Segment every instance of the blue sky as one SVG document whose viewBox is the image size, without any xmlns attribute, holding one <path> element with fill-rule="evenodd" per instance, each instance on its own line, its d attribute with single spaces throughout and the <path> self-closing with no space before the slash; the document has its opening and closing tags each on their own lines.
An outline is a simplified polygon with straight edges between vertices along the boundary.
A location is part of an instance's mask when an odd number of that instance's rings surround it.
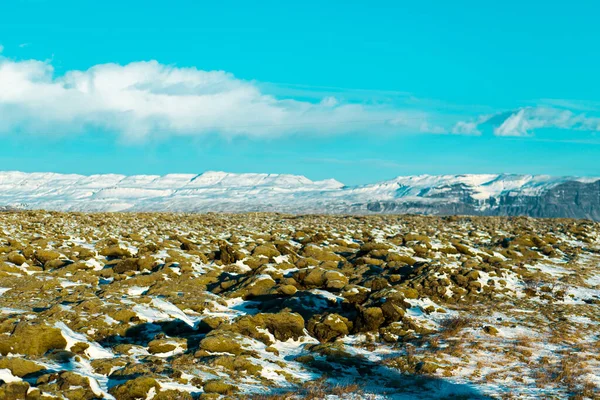
<svg viewBox="0 0 600 400">
<path fill-rule="evenodd" d="M 347 184 L 360 184 L 410 174 L 494 173 L 498 172 L 564 175 L 600 175 L 600 77 L 600 54 L 596 51 L 600 30 L 596 20 L 600 7 L 593 1 L 529 1 L 525 2 L 437 1 L 408 2 L 388 1 L 269 2 L 133 1 L 29 1 L 3 3 L 0 18 L 0 169 L 84 173 L 163 174 L 173 172 L 197 173 L 207 170 L 303 174 L 312 179 L 335 178 Z"/>
</svg>

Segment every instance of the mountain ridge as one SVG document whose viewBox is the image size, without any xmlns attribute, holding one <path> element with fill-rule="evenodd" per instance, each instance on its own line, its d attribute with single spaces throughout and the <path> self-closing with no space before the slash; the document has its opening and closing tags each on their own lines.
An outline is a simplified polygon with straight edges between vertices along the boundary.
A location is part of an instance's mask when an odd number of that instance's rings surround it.
<svg viewBox="0 0 600 400">
<path fill-rule="evenodd" d="M 44 209 L 64 211 L 164 211 L 197 212 L 219 211 L 230 212 L 257 211 L 275 211 L 297 213 L 408 213 L 443 215 L 450 214 L 491 215 L 526 215 L 538 217 L 563 217 L 600 219 L 600 178 L 568 176 L 497 174 L 419 175 L 404 176 L 364 185 L 348 186 L 334 179 L 313 181 L 301 175 L 253 173 L 231 173 L 219 171 L 208 171 L 197 174 L 136 175 L 104 174 L 90 175 L 6 171 L 0 173 L 0 206 L 9 209 Z"/>
</svg>

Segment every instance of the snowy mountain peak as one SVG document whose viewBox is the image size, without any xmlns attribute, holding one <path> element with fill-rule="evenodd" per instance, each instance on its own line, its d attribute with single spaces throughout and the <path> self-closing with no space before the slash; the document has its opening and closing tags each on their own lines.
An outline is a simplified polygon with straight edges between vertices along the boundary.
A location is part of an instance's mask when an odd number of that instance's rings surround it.
<svg viewBox="0 0 600 400">
<path fill-rule="evenodd" d="M 233 212 L 254 211 L 362 213 L 371 212 L 504 215 L 573 216 L 600 219 L 600 182 L 598 178 L 558 177 L 538 175 L 486 174 L 398 176 L 391 180 L 360 186 L 346 186 L 333 179 L 314 181 L 300 175 L 253 173 L 230 173 L 210 170 L 200 174 L 137 175 L 129 176 L 110 174 L 85 176 L 74 174 L 11 172 L 0 172 L 0 207 L 87 211 L 183 211 L 187 212 L 226 211 Z"/>
</svg>

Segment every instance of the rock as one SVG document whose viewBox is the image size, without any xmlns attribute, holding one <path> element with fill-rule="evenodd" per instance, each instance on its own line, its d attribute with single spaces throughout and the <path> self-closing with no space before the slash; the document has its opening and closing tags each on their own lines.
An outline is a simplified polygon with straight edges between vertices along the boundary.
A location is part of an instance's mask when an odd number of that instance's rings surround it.
<svg viewBox="0 0 600 400">
<path fill-rule="evenodd" d="M 385 261 L 381 259 L 368 257 L 361 257 L 357 259 L 354 262 L 355 265 L 376 265 L 380 266 L 386 263 L 385 262 Z"/>
<path fill-rule="evenodd" d="M 148 398 L 148 394 L 152 388 L 157 394 L 160 390 L 160 386 L 156 380 L 150 377 L 137 377 L 139 378 L 132 379 L 122 384 L 112 387 L 108 392 L 118 400 L 139 400 Z"/>
<path fill-rule="evenodd" d="M 139 266 L 138 261 L 140 261 L 136 258 L 127 258 L 120 261 L 115 265 L 113 267 L 113 272 L 121 274 L 130 271 L 139 271 Z"/>
<path fill-rule="evenodd" d="M 91 389 L 89 378 L 70 371 L 64 371 L 57 374 L 52 374 L 47 383 L 39 385 L 37 386 L 44 391 L 48 391 L 61 393 L 66 399 L 89 400 L 93 400 L 98 398 Z"/>
<path fill-rule="evenodd" d="M 131 321 L 135 318 L 138 318 L 137 313 L 128 309 L 121 309 L 115 311 L 111 313 L 109 313 L 110 317 L 120 322 L 127 323 Z"/>
<path fill-rule="evenodd" d="M 499 333 L 498 329 L 492 326 L 491 326 L 488 325 L 483 327 L 483 331 L 487 334 L 490 335 L 495 336 Z"/>
<path fill-rule="evenodd" d="M 193 400 L 192 395 L 188 392 L 171 389 L 167 390 L 158 392 L 156 396 L 154 396 L 152 400 Z"/>
<path fill-rule="evenodd" d="M 276 340 L 283 341 L 290 339 L 296 340 L 303 336 L 305 323 L 303 318 L 300 314 L 284 311 L 277 313 L 260 313 L 253 316 L 244 316 L 240 318 L 232 325 L 222 329 L 227 329 L 232 330 L 243 335 L 249 336 L 262 341 L 267 344 L 272 344 L 271 338 L 260 331 L 266 329 L 274 336 Z"/>
<path fill-rule="evenodd" d="M 63 337 L 60 330 L 44 324 L 35 324 L 24 321 L 18 324 L 10 336 L 0 335 L 0 354 L 5 355 L 9 353 L 18 354 L 23 354 L 33 356 L 40 356 L 53 349 L 64 349 L 67 343 Z"/>
<path fill-rule="evenodd" d="M 47 261 L 44 265 L 44 270 L 54 270 L 62 267 L 71 263 L 67 260 L 61 259 L 55 259 L 53 260 Z"/>
<path fill-rule="evenodd" d="M 302 278 L 299 280 L 307 287 L 321 287 L 325 284 L 326 280 L 325 274 L 327 271 L 320 268 L 313 268 Z"/>
<path fill-rule="evenodd" d="M 378 250 L 388 250 L 392 248 L 391 244 L 379 242 L 368 242 L 360 246 L 360 252 L 365 254 Z"/>
<path fill-rule="evenodd" d="M 9 369 L 13 375 L 21 378 L 29 374 L 41 371 L 46 368 L 32 361 L 28 360 L 18 357 L 6 357 L 1 359 L 0 360 L 0 369 Z"/>
<path fill-rule="evenodd" d="M 7 400 L 24 400 L 27 398 L 27 394 L 30 386 L 27 382 L 20 381 L 22 382 L 11 382 L 0 386 L 0 399 Z"/>
<path fill-rule="evenodd" d="M 398 289 L 398 292 L 404 295 L 404 298 L 409 299 L 415 299 L 419 298 L 419 292 L 415 289 L 411 288 L 407 288 L 403 287 Z"/>
<path fill-rule="evenodd" d="M 480 278 L 480 274 L 479 271 L 475 270 L 472 270 L 465 275 L 467 279 L 471 281 L 475 281 L 479 279 Z"/>
<path fill-rule="evenodd" d="M 61 253 L 51 250 L 36 250 L 34 255 L 37 260 L 43 265 L 49 261 L 55 260 L 61 257 Z"/>
<path fill-rule="evenodd" d="M 397 261 L 405 263 L 411 266 L 415 264 L 416 260 L 410 256 L 401 254 L 395 253 L 390 252 L 386 257 L 386 261 L 388 262 Z"/>
<path fill-rule="evenodd" d="M 377 278 L 372 281 L 371 282 L 371 290 L 374 292 L 381 290 L 390 286 L 386 278 Z"/>
<path fill-rule="evenodd" d="M 248 299 L 259 296 L 270 294 L 276 283 L 269 275 L 263 274 L 258 275 L 254 275 L 246 279 L 235 291 L 236 297 L 243 297 L 244 299 Z"/>
<path fill-rule="evenodd" d="M 382 304 L 381 308 L 385 319 L 388 323 L 392 322 L 401 321 L 404 316 L 406 311 L 405 309 L 406 305 L 402 302 L 393 298 L 389 298 Z"/>
<path fill-rule="evenodd" d="M 348 335 L 352 328 L 352 322 L 346 318 L 337 314 L 330 314 L 326 316 L 315 316 L 308 322 L 307 327 L 309 333 L 323 343 L 333 341 L 338 338 Z"/>
<path fill-rule="evenodd" d="M 291 285 L 283 285 L 279 287 L 278 291 L 283 294 L 290 296 L 294 295 L 297 291 L 297 289 L 295 286 Z"/>
<path fill-rule="evenodd" d="M 214 368 L 221 367 L 230 371 L 234 371 L 242 373 L 246 375 L 260 376 L 263 369 L 258 360 L 249 356 L 220 355 L 215 357 L 210 357 L 207 362 L 209 366 Z M 257 364 L 253 363 L 253 360 L 258 362 Z"/>
<path fill-rule="evenodd" d="M 476 255 L 469 249 L 469 247 L 459 243 L 453 243 L 453 245 L 459 253 L 472 257 Z"/>
<path fill-rule="evenodd" d="M 253 250 L 252 255 L 255 256 L 264 256 L 270 259 L 271 260 L 276 257 L 281 255 L 281 253 L 272 245 L 259 245 Z"/>
<path fill-rule="evenodd" d="M 234 334 L 220 329 L 210 332 L 200 343 L 198 348 L 215 353 L 230 353 L 236 355 L 242 354 L 242 349 L 239 338 Z"/>
<path fill-rule="evenodd" d="M 359 318 L 357 319 L 356 326 L 357 330 L 360 332 L 376 331 L 385 322 L 385 318 L 382 309 L 378 307 L 360 307 L 359 310 Z"/>
<path fill-rule="evenodd" d="M 305 257 L 312 258 L 316 260 L 323 261 L 344 261 L 343 257 L 340 256 L 329 250 L 313 245 L 306 245 L 302 250 L 301 255 Z"/>
<path fill-rule="evenodd" d="M 228 244 L 221 244 L 219 248 L 220 252 L 220 259 L 225 265 L 230 264 L 232 264 L 236 262 L 235 250 L 234 247 Z"/>
<path fill-rule="evenodd" d="M 204 384 L 203 388 L 206 393 L 215 393 L 224 395 L 233 394 L 236 390 L 235 386 L 226 383 L 221 380 L 209 380 Z"/>
<path fill-rule="evenodd" d="M 148 343 L 148 352 L 152 354 L 156 354 L 165 353 L 175 350 L 177 347 L 177 345 L 172 343 L 168 340 L 154 340 Z"/>
<path fill-rule="evenodd" d="M 1 262 L 0 263 L 0 272 L 4 272 L 14 274 L 21 274 L 23 271 L 19 268 L 13 265 L 7 263 Z"/>
<path fill-rule="evenodd" d="M 307 270 L 300 270 L 294 275 L 295 279 L 303 284 L 306 288 L 320 288 L 324 287 L 337 290 L 342 289 L 348 282 L 348 278 L 341 272 L 334 270 L 329 270 L 317 267 Z"/>
<path fill-rule="evenodd" d="M 9 253 L 7 258 L 9 262 L 10 262 L 19 266 L 23 264 L 27 261 L 25 257 L 20 253 L 16 251 L 12 251 L 14 252 Z"/>
<path fill-rule="evenodd" d="M 131 253 L 128 249 L 118 246 L 113 246 L 102 249 L 100 252 L 101 255 L 106 257 L 117 258 L 129 258 L 133 255 Z"/>
</svg>

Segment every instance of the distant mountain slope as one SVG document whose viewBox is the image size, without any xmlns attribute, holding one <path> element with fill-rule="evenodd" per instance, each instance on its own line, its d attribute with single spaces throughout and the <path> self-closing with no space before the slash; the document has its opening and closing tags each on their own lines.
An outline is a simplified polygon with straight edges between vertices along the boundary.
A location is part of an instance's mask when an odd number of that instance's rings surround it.
<svg viewBox="0 0 600 400">
<path fill-rule="evenodd" d="M 0 208 L 43 209 L 70 211 L 173 211 L 196 212 L 219 211 L 272 211 L 310 213 L 391 213 L 497 215 L 528 215 L 538 217 L 564 217 L 600 219 L 600 178 L 557 177 L 547 176 L 498 174 L 464 175 L 439 175 L 402 176 L 391 180 L 367 185 L 347 187 L 335 180 L 312 181 L 304 176 L 271 174 L 237 174 L 211 171 L 196 175 L 192 174 L 146 175 L 127 176 L 111 174 L 86 176 L 72 174 L 0 172 Z"/>
</svg>

